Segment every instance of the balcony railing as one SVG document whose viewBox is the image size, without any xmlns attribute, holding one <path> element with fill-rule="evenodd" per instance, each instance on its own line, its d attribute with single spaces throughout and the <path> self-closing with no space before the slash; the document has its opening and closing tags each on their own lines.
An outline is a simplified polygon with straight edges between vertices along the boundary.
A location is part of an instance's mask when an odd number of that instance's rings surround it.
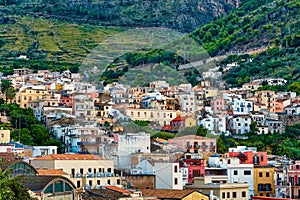
<svg viewBox="0 0 300 200">
<path fill-rule="evenodd" d="M 260 188 L 257 190 L 261 192 L 266 191 L 272 191 L 272 188 Z"/>
<path fill-rule="evenodd" d="M 103 173 L 104 172 L 91 173 L 93 172 L 89 172 L 85 174 L 78 173 L 74 175 L 72 175 L 71 173 L 70 178 L 84 178 L 82 177 L 91 178 L 97 178 L 112 177 L 120 177 L 118 176 L 120 175 L 109 172 Z"/>
</svg>

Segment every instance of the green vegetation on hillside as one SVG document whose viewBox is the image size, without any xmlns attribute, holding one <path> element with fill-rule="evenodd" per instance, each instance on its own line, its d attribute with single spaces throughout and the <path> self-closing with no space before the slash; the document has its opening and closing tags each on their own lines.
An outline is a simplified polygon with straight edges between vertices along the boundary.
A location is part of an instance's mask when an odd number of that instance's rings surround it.
<svg viewBox="0 0 300 200">
<path fill-rule="evenodd" d="M 223 153 L 227 152 L 229 147 L 234 147 L 238 145 L 242 145 L 250 147 L 257 147 L 258 151 L 266 151 L 270 154 L 281 156 L 285 155 L 289 158 L 296 159 L 296 160 L 300 159 L 300 144 L 299 140 L 300 134 L 300 123 L 292 126 L 286 126 L 285 133 L 281 134 L 276 133 L 264 135 L 266 134 L 259 135 L 254 131 L 248 134 L 248 139 L 246 140 L 241 139 L 237 139 L 230 137 L 226 137 L 222 134 L 218 139 L 217 144 L 218 152 Z"/>
<path fill-rule="evenodd" d="M 49 133 L 44 125 L 39 124 L 37 120 L 34 115 L 33 110 L 29 108 L 24 109 L 19 107 L 19 105 L 15 104 L 6 104 L 1 102 L 0 108 L 0 112 L 5 112 L 9 116 L 10 120 L 10 125 L 13 130 L 11 133 L 11 139 L 15 141 L 19 141 L 23 144 L 28 145 L 51 145 L 58 146 L 58 151 L 61 152 L 62 148 L 62 144 L 60 141 L 50 137 L 50 133 Z M 7 124 L 2 123 L 1 126 L 7 127 Z"/>
<path fill-rule="evenodd" d="M 226 15 L 229 11 L 233 9 L 240 0 L 229 0 L 231 1 L 218 0 L 213 2 L 206 0 L 202 1 L 192 0 L 186 0 L 182 1 L 174 0 L 151 0 L 147 1 L 139 0 L 134 1 L 130 0 L 52 0 L 0 0 L 1 5 L 9 5 L 7 12 L 25 15 L 41 16 L 49 18 L 55 18 L 67 21 L 83 23 L 89 23 L 99 25 L 126 26 L 153 27 L 166 27 L 185 32 L 189 32 L 210 21 L 215 17 Z"/>
<path fill-rule="evenodd" d="M 0 67 L 1 71 L 7 74 L 12 72 L 14 68 L 28 67 L 35 70 L 42 69 L 49 69 L 53 71 L 61 71 L 67 69 L 76 72 L 82 61 L 91 50 L 108 37 L 120 32 L 122 30 L 118 28 L 110 28 L 88 25 L 80 25 L 62 22 L 55 20 L 49 20 L 41 18 L 36 18 L 16 16 L 7 16 L 5 21 L 0 19 Z M 26 55 L 28 59 L 19 59 L 19 55 Z"/>
<path fill-rule="evenodd" d="M 259 0 L 249 0 L 242 3 L 240 7 L 236 9 L 228 15 L 205 25 L 191 34 L 191 37 L 200 43 L 210 54 L 212 56 L 223 54 L 230 51 L 236 51 L 238 52 L 265 46 L 281 45 L 290 46 L 289 42 L 297 40 L 296 35 L 299 35 L 300 21 L 300 2 L 297 0 L 267 0 L 263 1 Z"/>
<path fill-rule="evenodd" d="M 249 0 L 242 3 L 240 7 L 236 9 L 228 15 L 212 22 L 191 33 L 191 37 L 196 40 L 213 56 L 220 55 L 228 53 L 233 54 L 241 53 L 261 48 L 267 48 L 267 50 L 261 53 L 255 53 L 252 55 L 232 55 L 220 63 L 221 72 L 227 63 L 238 62 L 240 66 L 225 73 L 224 79 L 229 87 L 233 87 L 240 86 L 244 83 L 248 82 L 252 79 L 266 77 L 282 78 L 289 80 L 289 84 L 299 80 L 300 64 L 299 56 L 300 36 L 300 2 L 297 0 L 278 0 L 274 1 L 268 0 L 264 1 L 256 0 Z M 271 88 L 275 90 L 285 90 L 285 88 Z"/>
</svg>

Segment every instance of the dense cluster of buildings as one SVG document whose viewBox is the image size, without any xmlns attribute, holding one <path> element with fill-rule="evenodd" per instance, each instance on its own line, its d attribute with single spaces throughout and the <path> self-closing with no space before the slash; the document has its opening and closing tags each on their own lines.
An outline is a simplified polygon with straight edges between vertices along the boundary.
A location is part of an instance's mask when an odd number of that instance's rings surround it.
<svg viewBox="0 0 300 200">
<path fill-rule="evenodd" d="M 34 196 L 44 199 L 61 195 L 65 198 L 86 199 L 100 198 L 101 194 L 117 199 L 219 199 L 224 200 L 235 199 L 244 200 L 260 196 L 269 197 L 289 197 L 297 199 L 300 195 L 300 189 L 298 175 L 300 169 L 298 161 L 293 162 L 286 158 L 268 155 L 253 148 L 242 146 L 229 148 L 227 153 L 223 155 L 217 154 L 217 139 L 197 135 L 195 127 L 201 126 L 213 135 L 225 134 L 235 137 L 251 131 L 251 125 L 255 125 L 259 134 L 283 133 L 285 126 L 298 123 L 300 114 L 300 97 L 293 92 L 257 91 L 258 87 L 266 83 L 273 85 L 286 83 L 283 79 L 256 80 L 237 89 L 221 90 L 210 86 L 210 81 L 202 81 L 200 85 L 193 87 L 189 84 L 171 86 L 164 81 L 154 81 L 147 87 L 133 87 L 116 83 L 110 84 L 101 89 L 90 83 L 82 82 L 80 74 L 76 74 L 66 71 L 60 73 L 41 70 L 36 73 L 26 69 L 16 69 L 13 75 L 0 78 L 11 80 L 17 96 L 11 101 L 18 104 L 23 108 L 31 108 L 39 121 L 44 124 L 52 136 L 63 142 L 63 153 L 58 155 L 56 146 L 28 146 L 10 141 L 10 130 L 0 130 L 0 157 L 11 155 L 11 167 L 20 162 L 32 171 L 36 180 L 43 179 L 48 183 L 37 188 L 27 183 Z M 175 138 L 167 140 L 159 138 L 150 139 L 151 134 L 146 131 L 132 126 L 133 120 L 148 121 L 150 130 L 161 131 L 176 134 Z M 9 116 L 1 112 L 1 122 L 9 122 Z M 65 184 L 56 191 L 56 181 Z"/>
</svg>

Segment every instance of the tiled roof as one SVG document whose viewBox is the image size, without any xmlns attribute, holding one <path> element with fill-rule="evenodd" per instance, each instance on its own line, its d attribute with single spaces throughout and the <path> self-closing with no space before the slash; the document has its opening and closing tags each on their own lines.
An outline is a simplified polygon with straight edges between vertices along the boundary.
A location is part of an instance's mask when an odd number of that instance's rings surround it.
<svg viewBox="0 0 300 200">
<path fill-rule="evenodd" d="M 36 160 L 101 160 L 103 159 L 99 156 L 90 154 L 52 154 L 45 156 L 36 158 Z"/>
<path fill-rule="evenodd" d="M 40 169 L 42 170 L 37 170 L 39 175 L 45 176 L 46 175 L 66 175 L 68 174 L 63 171 L 64 170 L 58 169 Z"/>
<path fill-rule="evenodd" d="M 128 197 L 127 195 L 121 194 L 117 192 L 111 190 L 105 189 L 93 189 L 91 190 L 87 190 L 83 193 L 81 194 L 82 198 L 82 199 L 87 200 L 115 200 L 124 197 Z"/>
<path fill-rule="evenodd" d="M 128 194 L 128 195 L 132 193 L 132 192 L 129 191 L 123 188 L 122 188 L 115 186 L 105 186 L 105 188 L 119 193 L 124 194 Z"/>
<path fill-rule="evenodd" d="M 154 197 L 154 196 L 160 199 L 181 199 L 194 192 L 198 192 L 194 190 L 176 190 L 158 189 L 147 189 L 145 190 L 141 190 L 142 192 L 143 197 Z"/>
</svg>

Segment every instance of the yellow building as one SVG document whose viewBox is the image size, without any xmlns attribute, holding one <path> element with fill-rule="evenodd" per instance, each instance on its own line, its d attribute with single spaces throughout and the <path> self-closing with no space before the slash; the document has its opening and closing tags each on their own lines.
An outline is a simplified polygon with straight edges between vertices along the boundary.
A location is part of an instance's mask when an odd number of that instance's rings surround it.
<svg viewBox="0 0 300 200">
<path fill-rule="evenodd" d="M 195 119 L 191 117 L 187 117 L 186 119 L 185 117 L 184 123 L 185 127 L 193 127 L 197 125 L 197 123 L 196 119 Z"/>
<path fill-rule="evenodd" d="M 249 185 L 246 183 L 222 183 L 206 184 L 204 183 L 205 179 L 202 177 L 194 177 L 194 183 L 191 185 L 186 185 L 185 188 L 188 189 L 200 190 L 205 194 L 209 195 L 211 191 L 213 191 L 213 195 L 218 197 L 222 200 L 248 200 L 249 194 Z"/>
<path fill-rule="evenodd" d="M 15 103 L 19 104 L 21 108 L 28 108 L 31 101 L 35 101 L 40 100 L 42 99 L 43 95 L 48 94 L 48 91 L 40 89 L 25 88 L 27 89 L 20 91 L 16 93 L 15 99 Z"/>
<path fill-rule="evenodd" d="M 0 143 L 9 143 L 10 141 L 10 130 L 5 130 L 1 129 L 0 132 Z"/>
<path fill-rule="evenodd" d="M 32 164 L 37 170 L 44 169 L 62 169 L 72 181 L 76 187 L 82 189 L 87 187 L 93 189 L 97 188 L 101 186 L 110 185 L 121 185 L 121 176 L 114 173 L 114 160 L 103 159 L 99 156 L 94 155 L 90 154 L 52 154 L 43 157 L 39 157 L 33 160 L 32 159 Z"/>
<path fill-rule="evenodd" d="M 255 166 L 254 171 L 254 192 L 255 196 L 274 196 L 275 192 L 274 187 L 274 168 L 272 168 L 268 166 Z"/>
</svg>

